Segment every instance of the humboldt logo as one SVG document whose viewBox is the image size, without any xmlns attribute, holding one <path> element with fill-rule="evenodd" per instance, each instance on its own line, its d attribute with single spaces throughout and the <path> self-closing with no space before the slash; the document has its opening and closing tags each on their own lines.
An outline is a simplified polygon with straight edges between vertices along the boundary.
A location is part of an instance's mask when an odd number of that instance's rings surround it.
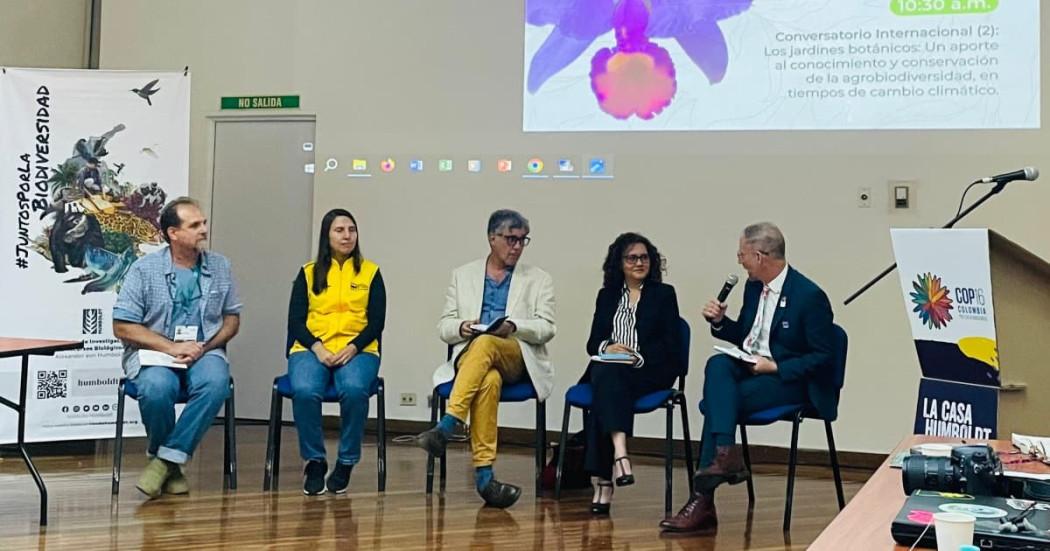
<svg viewBox="0 0 1050 551">
<path fill-rule="evenodd" d="M 948 288 L 942 284 L 941 278 L 928 272 L 924 274 L 919 274 L 913 284 L 914 292 L 910 293 L 911 301 L 914 305 L 913 312 L 917 314 L 921 322 L 930 329 L 941 329 L 947 326 L 953 319 L 951 312 L 954 308 L 952 299 Z"/>
<path fill-rule="evenodd" d="M 97 335 L 102 334 L 103 324 L 103 317 L 101 309 L 93 309 L 89 308 L 82 311 L 82 334 L 89 335 Z"/>
</svg>

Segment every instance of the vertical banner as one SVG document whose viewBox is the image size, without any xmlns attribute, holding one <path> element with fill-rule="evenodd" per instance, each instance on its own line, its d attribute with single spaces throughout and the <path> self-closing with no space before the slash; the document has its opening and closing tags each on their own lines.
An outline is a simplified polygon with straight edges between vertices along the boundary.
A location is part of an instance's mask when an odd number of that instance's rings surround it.
<svg viewBox="0 0 1050 551">
<path fill-rule="evenodd" d="M 0 271 L 4 313 L 0 318 L 0 336 L 84 340 L 84 350 L 31 359 L 27 397 L 27 440 L 32 442 L 113 437 L 118 383 L 121 374 L 121 343 L 112 337 L 111 310 L 127 270 L 137 258 L 162 246 L 158 213 L 167 200 L 188 193 L 190 77 L 180 72 L 151 72 L 7 69 L 0 76 Z M 18 401 L 19 361 L 0 359 L 0 395 Z M 0 444 L 16 440 L 16 414 L 5 409 L 0 415 Z M 126 410 L 126 435 L 144 435 L 134 402 Z"/>
<path fill-rule="evenodd" d="M 988 231 L 984 229 L 923 230 L 893 229 L 891 233 L 902 288 L 918 356 L 924 377 L 982 385 L 999 386 L 1000 382 L 991 280 Z"/>
<path fill-rule="evenodd" d="M 943 436 L 976 435 L 988 429 L 995 435 L 998 390 L 1000 379 L 991 279 L 988 230 L 984 229 L 893 229 L 891 233 L 904 300 L 923 377 L 918 400 L 915 426 L 917 433 Z"/>
</svg>

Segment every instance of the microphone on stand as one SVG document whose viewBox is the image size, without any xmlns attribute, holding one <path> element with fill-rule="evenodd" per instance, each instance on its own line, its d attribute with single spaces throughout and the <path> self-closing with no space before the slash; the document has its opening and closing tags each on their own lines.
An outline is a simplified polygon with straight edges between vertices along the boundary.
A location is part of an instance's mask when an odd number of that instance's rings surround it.
<svg viewBox="0 0 1050 551">
<path fill-rule="evenodd" d="M 956 216 L 941 228 L 946 229 L 953 228 L 955 224 L 992 197 L 1005 189 L 1007 183 L 1014 181 L 1036 181 L 1040 175 L 1038 169 L 1034 167 L 1026 167 L 1020 170 L 994 176 L 981 178 L 973 182 L 965 190 Z M 995 187 L 981 198 L 963 210 L 966 194 L 975 184 L 995 183 Z M 848 305 L 896 268 L 898 264 L 894 263 L 880 273 L 845 300 L 843 304 Z"/>
<path fill-rule="evenodd" d="M 1022 180 L 1025 181 L 1034 181 L 1038 179 L 1039 175 L 1038 169 L 1033 167 L 1026 167 L 1023 169 L 990 177 L 985 177 L 978 180 L 982 183 L 995 183 L 1004 184 L 1009 182 Z"/>
</svg>

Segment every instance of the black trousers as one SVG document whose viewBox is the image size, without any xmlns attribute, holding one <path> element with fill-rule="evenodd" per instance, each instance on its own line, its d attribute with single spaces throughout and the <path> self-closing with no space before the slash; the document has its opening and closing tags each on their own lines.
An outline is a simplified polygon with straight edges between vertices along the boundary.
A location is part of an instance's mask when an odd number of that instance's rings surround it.
<svg viewBox="0 0 1050 551">
<path fill-rule="evenodd" d="M 587 443 L 585 458 L 585 468 L 590 474 L 607 480 L 611 479 L 614 451 L 611 440 L 611 432 L 624 432 L 628 437 L 633 434 L 634 419 L 633 404 L 640 397 L 655 391 L 671 388 L 675 380 L 663 380 L 644 367 L 638 368 L 623 364 L 591 361 L 583 382 L 589 381 L 593 390 L 593 404 L 590 414 L 586 416 L 585 430 Z"/>
<path fill-rule="evenodd" d="M 709 359 L 706 366 L 703 395 L 705 413 L 703 423 L 700 465 L 707 468 L 713 460 L 718 443 L 716 439 L 733 444 L 739 420 L 749 414 L 773 407 L 807 402 L 806 381 L 785 381 L 777 374 L 752 375 L 748 364 L 720 353 Z"/>
</svg>

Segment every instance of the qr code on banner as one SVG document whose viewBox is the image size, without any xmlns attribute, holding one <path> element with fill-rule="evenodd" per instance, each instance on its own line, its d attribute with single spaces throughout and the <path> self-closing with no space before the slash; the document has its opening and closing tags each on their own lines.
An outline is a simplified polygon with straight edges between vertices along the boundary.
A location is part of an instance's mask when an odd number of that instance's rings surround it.
<svg viewBox="0 0 1050 551">
<path fill-rule="evenodd" d="M 63 369 L 55 371 L 39 371 L 37 375 L 37 399 L 67 398 L 68 388 L 68 371 Z"/>
</svg>

